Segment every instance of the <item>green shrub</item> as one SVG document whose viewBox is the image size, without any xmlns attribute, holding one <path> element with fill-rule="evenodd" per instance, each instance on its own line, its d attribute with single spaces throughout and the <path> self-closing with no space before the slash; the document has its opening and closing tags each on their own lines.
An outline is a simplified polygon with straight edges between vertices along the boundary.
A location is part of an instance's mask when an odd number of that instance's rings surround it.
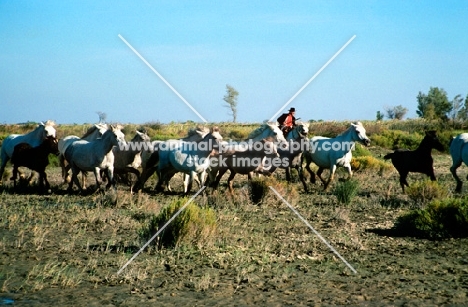
<svg viewBox="0 0 468 307">
<path fill-rule="evenodd" d="M 356 143 L 354 150 L 352 152 L 353 157 L 371 156 L 372 156 L 371 152 L 365 147 L 363 145 L 359 144 Z"/>
<path fill-rule="evenodd" d="M 60 166 L 60 162 L 58 156 L 54 155 L 53 156 L 52 154 L 48 156 L 49 166 L 50 167 L 58 167 Z"/>
<path fill-rule="evenodd" d="M 373 145 L 382 147 L 390 149 L 394 149 L 405 148 L 412 150 L 416 149 L 419 145 L 423 138 L 423 135 L 418 133 L 409 133 L 404 131 L 396 130 L 385 130 L 378 134 L 372 135 L 371 140 Z"/>
<path fill-rule="evenodd" d="M 246 131 L 237 129 L 233 129 L 228 132 L 227 137 L 228 139 L 241 140 L 245 139 L 248 137 L 249 131 Z"/>
<path fill-rule="evenodd" d="M 461 199 L 447 198 L 442 200 L 436 200 L 430 203 L 426 209 L 419 209 L 413 210 L 399 217 L 396 222 L 394 228 L 399 234 L 434 239 L 447 238 L 454 237 L 452 238 L 468 237 L 468 198 Z"/>
<path fill-rule="evenodd" d="M 267 194 L 269 190 L 268 184 L 266 180 L 262 177 L 258 178 L 253 178 L 250 182 L 250 189 L 249 189 L 251 201 L 255 204 L 261 204 Z"/>
<path fill-rule="evenodd" d="M 213 238 L 217 223 L 214 210 L 210 208 L 202 208 L 192 202 L 166 227 L 160 235 L 158 240 L 153 241 L 152 244 L 156 245 L 160 248 L 165 247 L 175 247 L 181 244 L 194 245 L 200 246 L 210 244 Z M 167 206 L 163 208 L 159 214 L 151 216 L 148 223 L 139 232 L 139 238 L 146 242 L 159 231 L 158 230 L 165 225 L 178 210 L 187 203 L 188 198 L 182 198 L 174 201 Z"/>
<path fill-rule="evenodd" d="M 359 184 L 357 180 L 350 179 L 342 182 L 339 182 L 335 187 L 333 193 L 337 198 L 339 202 L 348 205 L 357 194 L 359 189 Z"/>
<path fill-rule="evenodd" d="M 449 192 L 447 188 L 441 185 L 436 181 L 432 181 L 428 179 L 420 181 L 416 181 L 406 188 L 406 193 L 411 200 L 416 204 L 424 204 L 436 199 L 439 199 L 447 197 Z"/>
<path fill-rule="evenodd" d="M 357 157 L 353 157 L 351 161 L 351 166 L 353 171 L 368 169 L 380 171 L 378 172 L 381 173 L 385 171 L 391 170 L 393 166 L 391 164 L 384 161 L 371 156 L 361 156 Z"/>
</svg>

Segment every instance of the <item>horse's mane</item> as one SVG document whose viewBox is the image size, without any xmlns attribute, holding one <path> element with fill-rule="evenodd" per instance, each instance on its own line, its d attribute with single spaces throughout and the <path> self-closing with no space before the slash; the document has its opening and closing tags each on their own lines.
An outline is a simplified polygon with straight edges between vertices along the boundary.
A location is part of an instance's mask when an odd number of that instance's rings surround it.
<svg viewBox="0 0 468 307">
<path fill-rule="evenodd" d="M 260 135 L 261 135 L 261 133 L 267 129 L 270 129 L 272 124 L 274 123 L 264 123 L 264 124 L 250 133 L 248 136 L 249 139 L 252 139 Z"/>
<path fill-rule="evenodd" d="M 87 130 L 83 136 L 81 137 L 82 139 L 85 138 L 91 134 L 97 129 L 98 129 L 96 125 L 94 125 L 89 128 Z"/>
<path fill-rule="evenodd" d="M 44 126 L 55 126 L 55 122 L 52 120 L 47 120 L 44 124 Z"/>
<path fill-rule="evenodd" d="M 352 122 L 348 128 L 341 133 L 336 136 L 340 136 L 344 134 L 353 126 L 359 126 L 363 128 L 364 128 L 364 127 L 360 121 L 356 121 L 358 122 Z"/>
<path fill-rule="evenodd" d="M 90 135 L 96 130 L 102 128 L 100 127 L 105 127 L 105 126 L 100 124 L 96 124 L 94 125 L 89 128 L 88 129 L 82 137 L 81 137 L 82 139 L 85 138 Z"/>
</svg>

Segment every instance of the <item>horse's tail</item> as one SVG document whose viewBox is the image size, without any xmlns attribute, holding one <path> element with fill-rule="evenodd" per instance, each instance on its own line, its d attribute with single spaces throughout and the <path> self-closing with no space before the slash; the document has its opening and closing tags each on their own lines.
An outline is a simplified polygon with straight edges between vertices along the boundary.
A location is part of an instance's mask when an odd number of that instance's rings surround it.
<svg viewBox="0 0 468 307">
<path fill-rule="evenodd" d="M 390 159 L 393 157 L 394 153 L 390 153 L 388 154 L 383 157 L 385 160 Z"/>
</svg>

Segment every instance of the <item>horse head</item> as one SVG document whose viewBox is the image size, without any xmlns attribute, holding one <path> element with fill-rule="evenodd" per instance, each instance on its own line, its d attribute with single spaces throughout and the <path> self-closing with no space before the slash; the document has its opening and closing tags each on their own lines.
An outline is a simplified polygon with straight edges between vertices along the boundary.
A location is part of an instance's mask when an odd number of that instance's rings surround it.
<svg viewBox="0 0 468 307">
<path fill-rule="evenodd" d="M 270 123 L 266 123 L 266 124 L 269 129 L 269 133 L 266 135 L 264 135 L 264 138 L 271 137 L 275 140 L 274 141 L 278 143 L 278 144 L 282 143 L 287 144 L 287 142 L 283 134 L 283 133 L 276 123 L 274 123 L 268 122 Z"/>
<path fill-rule="evenodd" d="M 370 144 L 370 139 L 367 137 L 365 128 L 364 127 L 361 122 L 356 122 L 358 123 L 353 123 L 351 124 L 351 128 L 352 128 L 354 133 L 353 138 L 356 142 L 357 141 L 366 146 L 369 146 Z"/>
<path fill-rule="evenodd" d="M 445 148 L 443 144 L 440 141 L 437 136 L 437 134 L 435 130 L 430 130 L 432 131 L 426 131 L 425 134 L 425 138 L 428 143 L 430 147 L 442 152 L 443 150 L 444 152 Z"/>
<path fill-rule="evenodd" d="M 220 130 L 218 126 L 215 126 L 210 129 L 210 132 L 216 140 L 220 141 L 224 139 L 223 138 L 220 133 Z"/>
<path fill-rule="evenodd" d="M 58 140 L 56 137 L 50 136 L 46 138 L 41 145 L 44 146 L 49 153 L 56 155 L 59 153 L 58 144 Z"/>
<path fill-rule="evenodd" d="M 43 129 L 43 139 L 45 139 L 48 137 L 56 137 L 56 131 L 54 127 L 56 123 L 50 120 L 47 120 L 44 124 L 42 121 L 39 125 L 39 128 Z"/>
<path fill-rule="evenodd" d="M 291 131 L 288 135 L 288 137 L 294 133 L 296 133 L 300 136 L 298 137 L 304 138 L 308 136 L 309 130 L 309 123 L 307 123 L 299 121 L 300 122 L 296 122 L 296 125 Z"/>
<path fill-rule="evenodd" d="M 124 127 L 121 125 L 110 125 L 110 129 L 107 131 L 111 131 L 113 136 L 114 136 L 112 139 L 112 143 L 114 146 L 118 146 L 120 144 L 118 143 L 126 144 L 125 137 L 124 133 L 120 130 Z M 110 133 L 108 132 L 107 132 L 103 135 L 103 139 L 106 133 Z"/>
<path fill-rule="evenodd" d="M 136 134 L 132 140 L 130 141 L 133 142 L 150 142 L 150 138 L 147 134 L 146 132 L 141 132 L 137 130 L 136 129 Z"/>
</svg>

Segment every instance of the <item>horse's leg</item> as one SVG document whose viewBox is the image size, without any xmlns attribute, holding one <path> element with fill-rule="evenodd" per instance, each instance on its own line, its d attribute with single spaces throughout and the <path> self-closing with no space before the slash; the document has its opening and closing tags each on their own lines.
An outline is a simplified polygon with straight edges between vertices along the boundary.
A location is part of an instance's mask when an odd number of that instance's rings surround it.
<svg viewBox="0 0 468 307">
<path fill-rule="evenodd" d="M 319 168 L 317 172 L 317 175 L 323 184 L 326 185 L 326 181 L 323 179 L 322 174 L 324 170 L 324 168 L 320 167 Z M 331 175 L 331 171 L 330 169 L 330 173 Z"/>
<path fill-rule="evenodd" d="M 87 174 L 88 173 L 82 172 L 82 188 L 83 190 L 86 189 L 86 182 Z"/>
<path fill-rule="evenodd" d="M 336 170 L 336 165 L 333 165 L 330 169 L 330 174 L 328 179 L 326 183 L 325 182 L 324 190 L 327 190 L 331 182 L 333 181 L 335 172 Z M 319 176 L 320 178 L 322 177 L 320 176 Z M 320 167 L 319 170 L 320 172 Z M 323 172 L 323 169 L 322 170 Z"/>
<path fill-rule="evenodd" d="M 13 180 L 14 184 L 14 188 L 16 188 L 16 181 L 18 173 L 18 168 L 19 167 L 15 166 L 13 168 L 13 173 L 11 178 L 9 179 L 12 180 Z"/>
<path fill-rule="evenodd" d="M 157 170 L 157 174 L 158 180 L 155 186 L 155 191 L 158 192 L 163 192 L 164 190 L 163 184 L 165 183 L 165 178 L 166 180 L 167 175 L 163 174 L 160 170 Z"/>
<path fill-rule="evenodd" d="M 353 174 L 352 169 L 350 164 L 349 164 L 345 166 L 348 172 L 348 180 L 350 180 L 352 178 Z"/>
<path fill-rule="evenodd" d="M 228 184 L 229 190 L 231 195 L 234 195 L 233 184 L 233 180 L 236 174 L 235 172 L 231 170 L 230 176 L 228 178 Z"/>
<path fill-rule="evenodd" d="M 403 193 L 404 193 L 405 186 L 408 186 L 409 188 L 409 185 L 407 181 L 407 178 L 408 172 L 402 171 L 400 173 L 400 180 L 399 178 L 400 185 L 402 189 Z"/>
<path fill-rule="evenodd" d="M 311 161 L 304 155 L 303 154 L 303 159 L 304 159 L 306 163 L 305 165 L 306 170 L 309 172 L 310 176 L 310 182 L 314 184 L 316 183 L 315 173 L 314 173 L 310 167 L 310 165 Z"/>
<path fill-rule="evenodd" d="M 436 181 L 435 172 L 434 174 L 434 169 L 431 165 L 431 169 L 429 171 L 427 175 L 430 177 L 431 181 Z"/>
<path fill-rule="evenodd" d="M 1 152 L 1 157 L 0 174 L 0 181 L 2 181 L 3 175 L 5 168 L 6 165 L 9 159 L 9 158 L 6 153 L 5 154 L 3 150 Z"/>
<path fill-rule="evenodd" d="M 61 153 L 59 156 L 59 164 L 61 168 L 62 172 L 62 177 L 64 184 L 66 181 L 67 175 L 65 163 L 65 159 L 63 155 Z"/>
<path fill-rule="evenodd" d="M 114 191 L 116 188 L 116 181 L 114 175 L 114 170 L 113 166 L 109 166 L 108 168 L 107 166 L 106 173 L 108 182 L 106 186 L 106 189 L 108 189 L 111 187 L 113 187 Z"/>
<path fill-rule="evenodd" d="M 192 176 L 190 172 L 190 175 L 185 173 L 184 174 L 184 194 L 187 195 L 189 193 L 188 188 L 192 180 Z"/>
<path fill-rule="evenodd" d="M 99 189 L 101 184 L 102 184 L 102 179 L 100 175 L 100 169 L 99 167 L 95 167 L 93 171 L 94 175 L 95 175 L 96 185 L 96 190 L 98 190 Z"/>
<path fill-rule="evenodd" d="M 285 168 L 286 180 L 289 184 L 291 181 L 291 173 L 290 169 L 291 169 L 289 166 Z"/>
<path fill-rule="evenodd" d="M 308 190 L 307 183 L 304 177 L 303 172 L 302 166 L 298 165 L 300 166 L 296 166 L 297 171 L 299 175 L 299 178 L 302 183 L 304 187 L 305 192 L 308 193 Z"/>
<path fill-rule="evenodd" d="M 224 169 L 220 169 L 212 186 L 215 191 L 219 185 L 219 183 L 222 177 L 227 171 L 228 169 L 226 168 L 222 168 Z"/>
<path fill-rule="evenodd" d="M 453 164 L 450 168 L 452 175 L 456 181 L 457 185 L 456 186 L 455 192 L 461 192 L 462 188 L 463 181 L 462 183 L 462 181 L 458 176 L 456 172 L 457 168 L 461 166 L 462 162 L 460 161 L 459 163 L 455 163 L 455 161 Z"/>
<path fill-rule="evenodd" d="M 31 185 L 33 181 L 34 173 L 35 172 L 31 170 L 31 172 L 29 178 L 27 179 L 28 185 Z"/>
<path fill-rule="evenodd" d="M 127 167 L 126 169 L 127 173 L 131 173 L 135 175 L 137 179 L 135 182 L 135 184 L 131 184 L 133 183 L 129 181 L 128 183 L 130 184 L 131 192 L 133 189 L 140 180 L 141 176 L 141 174 L 138 170 L 133 167 Z"/>
<path fill-rule="evenodd" d="M 81 184 L 78 179 L 78 175 L 80 171 L 79 169 L 74 169 L 72 166 L 72 177 L 69 183 L 69 185 L 67 190 L 70 194 L 73 190 L 73 184 L 77 184 L 76 185 L 79 189 L 80 193 L 84 192 L 82 187 Z"/>
<path fill-rule="evenodd" d="M 39 185 L 41 193 L 42 193 L 45 191 L 47 193 L 50 188 L 50 185 L 47 179 L 47 176 L 44 169 L 43 171 L 39 172 Z M 44 189 L 45 187 L 45 190 Z"/>
<path fill-rule="evenodd" d="M 143 189 L 146 182 L 156 171 L 157 169 L 156 165 L 155 167 L 151 167 L 149 168 L 145 167 L 140 175 L 140 178 L 135 185 L 136 192 L 137 190 Z"/>
</svg>

